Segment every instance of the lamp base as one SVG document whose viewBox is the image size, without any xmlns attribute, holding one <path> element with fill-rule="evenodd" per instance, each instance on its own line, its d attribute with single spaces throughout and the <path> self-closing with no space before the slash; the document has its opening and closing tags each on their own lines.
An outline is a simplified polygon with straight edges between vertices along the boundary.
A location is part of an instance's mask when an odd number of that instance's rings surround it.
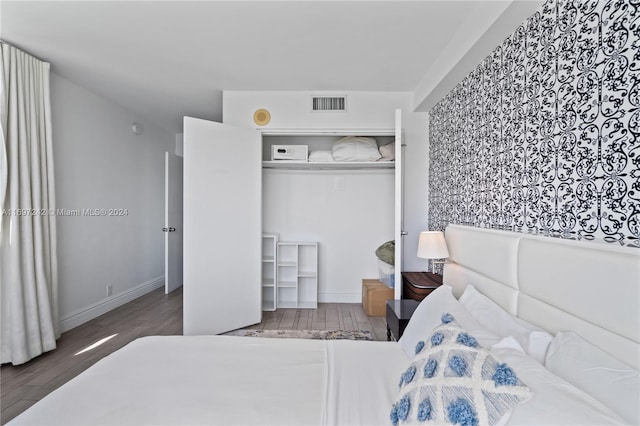
<svg viewBox="0 0 640 426">
<path fill-rule="evenodd" d="M 435 269 L 435 265 L 438 264 L 443 264 L 444 266 L 445 261 L 441 261 L 431 260 L 431 273 L 435 275 L 436 275 Z"/>
</svg>

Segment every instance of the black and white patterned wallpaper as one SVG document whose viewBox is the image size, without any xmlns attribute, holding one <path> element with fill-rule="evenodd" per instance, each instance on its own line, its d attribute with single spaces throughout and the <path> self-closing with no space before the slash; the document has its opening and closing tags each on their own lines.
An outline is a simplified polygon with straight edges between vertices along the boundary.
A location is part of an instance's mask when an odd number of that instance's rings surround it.
<svg viewBox="0 0 640 426">
<path fill-rule="evenodd" d="M 451 223 L 552 235 L 568 238 L 600 239 L 640 246 L 640 0 L 583 1 L 549 0 L 430 111 L 429 228 L 442 230 Z"/>
</svg>

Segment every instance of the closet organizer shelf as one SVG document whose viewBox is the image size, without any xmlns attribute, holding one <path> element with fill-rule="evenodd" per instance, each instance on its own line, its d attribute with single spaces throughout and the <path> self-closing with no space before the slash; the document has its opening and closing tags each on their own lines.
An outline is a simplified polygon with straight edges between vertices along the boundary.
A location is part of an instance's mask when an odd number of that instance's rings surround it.
<svg viewBox="0 0 640 426">
<path fill-rule="evenodd" d="M 263 234 L 262 239 L 262 273 L 261 271 L 262 281 L 261 285 L 262 289 L 262 309 L 265 311 L 274 311 L 277 306 L 277 288 L 276 284 L 277 280 L 277 267 L 276 263 L 277 245 L 279 238 L 278 234 Z"/>
<path fill-rule="evenodd" d="M 277 308 L 317 308 L 318 266 L 318 242 L 288 242 L 282 241 L 277 243 L 277 279 L 276 290 Z"/>
</svg>

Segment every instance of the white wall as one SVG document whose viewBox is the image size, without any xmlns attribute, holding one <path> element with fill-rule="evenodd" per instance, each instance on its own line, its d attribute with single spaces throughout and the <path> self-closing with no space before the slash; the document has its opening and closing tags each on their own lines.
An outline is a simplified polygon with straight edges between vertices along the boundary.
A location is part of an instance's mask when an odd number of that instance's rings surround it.
<svg viewBox="0 0 640 426">
<path fill-rule="evenodd" d="M 223 96 L 223 123 L 243 127 L 259 128 L 266 131 L 270 129 L 320 129 L 324 130 L 349 129 L 377 129 L 394 130 L 394 110 L 399 107 L 409 112 L 412 102 L 411 92 L 285 92 L 270 91 L 256 92 L 224 91 Z M 347 112 L 311 112 L 311 95 L 347 95 Z M 253 113 L 260 108 L 266 108 L 271 113 L 271 121 L 265 126 L 259 127 L 253 121 Z"/>
<path fill-rule="evenodd" d="M 356 303 L 361 301 L 362 278 L 378 278 L 378 263 L 374 252 L 379 245 L 394 238 L 394 174 L 393 169 L 349 171 L 326 170 L 318 171 L 294 171 L 265 169 L 263 173 L 263 229 L 265 233 L 278 233 L 282 241 L 317 241 L 319 245 L 319 265 L 318 302 L 331 302 Z"/>
<path fill-rule="evenodd" d="M 427 271 L 427 260 L 416 257 L 419 234 L 422 231 L 427 230 L 428 214 L 428 113 L 409 113 L 403 115 L 403 125 L 406 145 L 404 153 L 405 164 L 404 183 L 404 229 L 407 233 L 403 240 L 403 271 Z"/>
<path fill-rule="evenodd" d="M 123 108 L 52 73 L 51 79 L 57 209 L 126 209 L 126 216 L 57 216 L 58 240 L 59 290 L 61 330 L 65 331 L 164 284 L 164 250 L 162 229 L 164 216 L 164 151 L 174 151 L 175 135 L 155 126 Z M 130 127 L 134 121 L 143 125 L 143 134 L 134 135 Z M 112 295 L 107 297 L 107 285 L 112 285 Z"/>
</svg>

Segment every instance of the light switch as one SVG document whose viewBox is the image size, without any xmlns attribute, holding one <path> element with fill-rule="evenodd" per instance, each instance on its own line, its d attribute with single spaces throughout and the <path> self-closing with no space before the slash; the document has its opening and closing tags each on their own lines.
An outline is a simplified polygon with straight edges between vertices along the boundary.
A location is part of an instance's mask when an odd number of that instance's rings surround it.
<svg viewBox="0 0 640 426">
<path fill-rule="evenodd" d="M 336 176 L 334 179 L 334 187 L 336 191 L 344 191 L 345 189 L 345 178 L 342 176 Z"/>
</svg>

